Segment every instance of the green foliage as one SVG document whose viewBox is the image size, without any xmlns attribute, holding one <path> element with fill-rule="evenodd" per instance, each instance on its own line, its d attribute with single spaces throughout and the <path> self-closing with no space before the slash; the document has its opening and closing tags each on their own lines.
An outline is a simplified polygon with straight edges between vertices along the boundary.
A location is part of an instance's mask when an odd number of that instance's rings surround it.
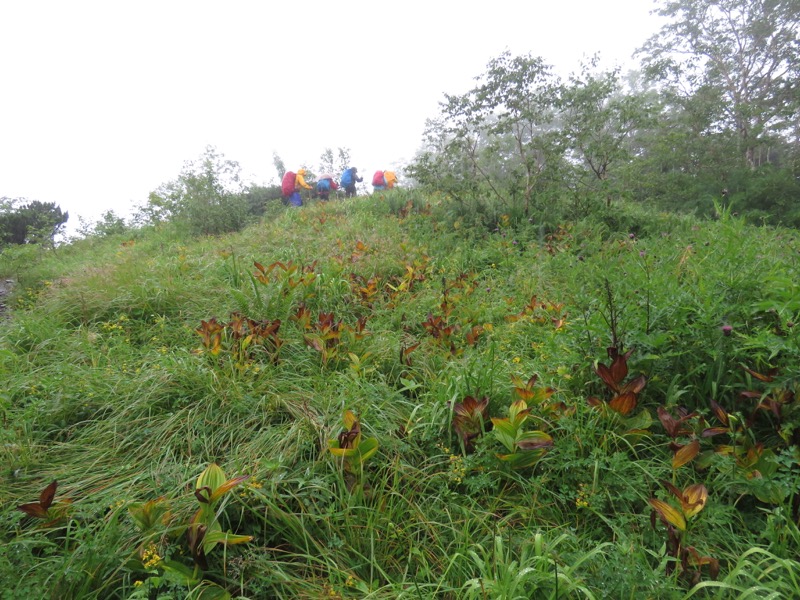
<svg viewBox="0 0 800 600">
<path fill-rule="evenodd" d="M 498 209 L 493 227 L 452 219 L 452 199 L 400 189 L 379 203 L 370 198 L 275 211 L 258 224 L 224 236 L 187 238 L 176 227 L 144 227 L 129 238 L 90 236 L 46 253 L 28 244 L 3 255 L 1 265 L 21 276 L 0 334 L 1 417 L 0 448 L 0 579 L 21 581 L 14 593 L 51 598 L 322 597 L 429 598 L 495 597 L 680 598 L 796 595 L 798 576 L 798 327 L 797 240 L 794 231 L 751 226 L 720 203 L 713 222 L 659 213 L 621 198 L 574 223 L 559 222 L 546 229 Z"/>
<path fill-rule="evenodd" d="M 711 0 L 663 0 L 657 13 L 671 20 L 642 48 L 646 68 L 651 76 L 665 82 L 680 95 L 697 93 L 711 95 L 719 100 L 722 106 L 710 124 L 713 129 L 723 129 L 737 137 L 741 163 L 751 169 L 762 164 L 758 159 L 758 149 L 770 132 L 781 132 L 795 119 L 800 106 L 797 99 L 797 79 L 800 54 L 796 43 L 797 29 L 800 19 L 796 0 L 787 0 L 765 3 L 736 0 L 722 3 Z M 770 163 L 769 152 L 763 157 Z"/>
<path fill-rule="evenodd" d="M 516 400 L 509 408 L 509 418 L 492 418 L 494 436 L 506 450 L 507 454 L 498 454 L 497 457 L 502 461 L 507 463 L 513 468 L 518 469 L 532 466 L 538 462 L 549 448 L 554 444 L 551 436 L 542 431 L 537 430 L 533 431 L 523 429 L 523 425 L 528 419 L 530 411 L 527 404 L 524 400 Z"/>
<path fill-rule="evenodd" d="M 112 210 L 108 210 L 102 214 L 100 219 L 93 224 L 87 222 L 81 217 L 78 218 L 81 225 L 78 229 L 78 233 L 82 236 L 86 237 L 94 235 L 102 237 L 125 234 L 130 231 L 131 227 L 125 222 L 124 218 L 120 217 Z"/>
<path fill-rule="evenodd" d="M 240 167 L 237 162 L 226 159 L 209 145 L 200 159 L 185 164 L 177 180 L 163 184 L 151 193 L 147 204 L 141 207 L 139 219 L 149 223 L 172 221 L 184 226 L 193 234 L 212 235 L 238 230 L 243 227 L 252 204 L 241 188 L 240 179 Z"/>
<path fill-rule="evenodd" d="M 28 201 L 24 199 L 10 199 L 5 197 L 0 199 L 0 245 L 20 245 L 29 243 L 52 244 L 56 236 L 61 232 L 69 217 L 68 213 L 62 212 L 61 208 L 54 203 L 35 201 Z"/>
</svg>

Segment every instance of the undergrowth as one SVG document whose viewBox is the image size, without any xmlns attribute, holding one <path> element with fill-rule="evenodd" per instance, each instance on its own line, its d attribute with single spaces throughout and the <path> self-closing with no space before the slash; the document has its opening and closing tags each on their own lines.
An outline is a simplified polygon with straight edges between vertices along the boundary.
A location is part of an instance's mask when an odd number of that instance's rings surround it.
<svg viewBox="0 0 800 600">
<path fill-rule="evenodd" d="M 287 211 L 234 235 L 183 239 L 167 228 L 138 230 L 124 237 L 82 240 L 50 252 L 4 251 L 0 267 L 18 282 L 2 332 L 0 567 L 4 598 L 740 598 L 800 596 L 797 398 L 798 243 L 795 231 L 753 227 L 724 212 L 718 221 L 701 221 L 619 205 L 607 214 L 547 228 L 500 214 L 488 229 L 452 215 L 443 201 L 397 190 L 384 196 L 320 204 Z"/>
</svg>

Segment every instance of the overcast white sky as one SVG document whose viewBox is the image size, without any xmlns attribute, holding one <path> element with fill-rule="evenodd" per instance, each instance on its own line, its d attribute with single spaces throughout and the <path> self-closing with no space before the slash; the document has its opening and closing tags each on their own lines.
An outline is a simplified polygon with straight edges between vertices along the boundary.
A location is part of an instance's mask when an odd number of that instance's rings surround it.
<svg viewBox="0 0 800 600">
<path fill-rule="evenodd" d="M 70 1 L 6 0 L 0 3 L 0 196 L 55 202 L 70 213 L 73 227 L 79 214 L 93 220 L 109 208 L 124 216 L 162 183 L 176 178 L 184 162 L 198 158 L 209 144 L 240 165 L 247 180 L 263 184 L 277 179 L 271 155 L 276 151 L 291 171 L 304 162 L 316 167 L 324 148 L 350 147 L 354 164 L 363 173 L 403 166 L 419 148 L 426 118 L 436 117 L 444 93 L 464 93 L 489 62 L 504 50 L 541 56 L 563 75 L 577 69 L 582 58 L 599 51 L 602 66 L 634 66 L 630 56 L 660 25 L 652 0 L 486 0 L 322 1 L 229 0 L 214 2 L 200 0 Z"/>
</svg>

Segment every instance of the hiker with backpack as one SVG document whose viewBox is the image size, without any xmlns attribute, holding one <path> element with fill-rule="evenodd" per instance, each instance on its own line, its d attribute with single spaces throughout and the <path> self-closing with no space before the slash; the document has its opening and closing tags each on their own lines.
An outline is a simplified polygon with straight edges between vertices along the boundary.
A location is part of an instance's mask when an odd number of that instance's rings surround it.
<svg viewBox="0 0 800 600">
<path fill-rule="evenodd" d="M 357 168 L 353 167 L 345 170 L 340 179 L 340 184 L 345 190 L 345 195 L 347 198 L 356 196 L 356 183 L 363 181 L 363 178 L 357 175 Z"/>
<path fill-rule="evenodd" d="M 396 185 L 397 181 L 396 174 L 392 171 L 384 171 L 378 170 L 373 176 L 372 184 L 374 191 L 378 191 L 391 189 Z"/>
<path fill-rule="evenodd" d="M 320 200 L 328 201 L 331 190 L 336 191 L 340 186 L 333 180 L 333 176 L 327 173 L 320 176 L 316 186 L 317 194 Z"/>
<path fill-rule="evenodd" d="M 311 190 L 311 186 L 306 183 L 304 176 L 306 172 L 305 169 L 299 169 L 296 173 L 289 171 L 286 172 L 282 180 L 282 193 L 284 202 L 294 206 L 302 206 L 302 199 L 300 193 L 301 188 Z"/>
</svg>

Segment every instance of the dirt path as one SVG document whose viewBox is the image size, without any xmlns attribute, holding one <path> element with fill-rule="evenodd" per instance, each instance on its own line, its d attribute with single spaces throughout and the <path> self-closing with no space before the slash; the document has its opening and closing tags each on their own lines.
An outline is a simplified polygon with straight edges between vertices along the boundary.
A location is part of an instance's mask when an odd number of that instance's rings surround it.
<svg viewBox="0 0 800 600">
<path fill-rule="evenodd" d="M 6 299 L 14 285 L 14 281 L 10 279 L 0 279 L 0 317 L 2 317 L 7 310 Z"/>
</svg>

